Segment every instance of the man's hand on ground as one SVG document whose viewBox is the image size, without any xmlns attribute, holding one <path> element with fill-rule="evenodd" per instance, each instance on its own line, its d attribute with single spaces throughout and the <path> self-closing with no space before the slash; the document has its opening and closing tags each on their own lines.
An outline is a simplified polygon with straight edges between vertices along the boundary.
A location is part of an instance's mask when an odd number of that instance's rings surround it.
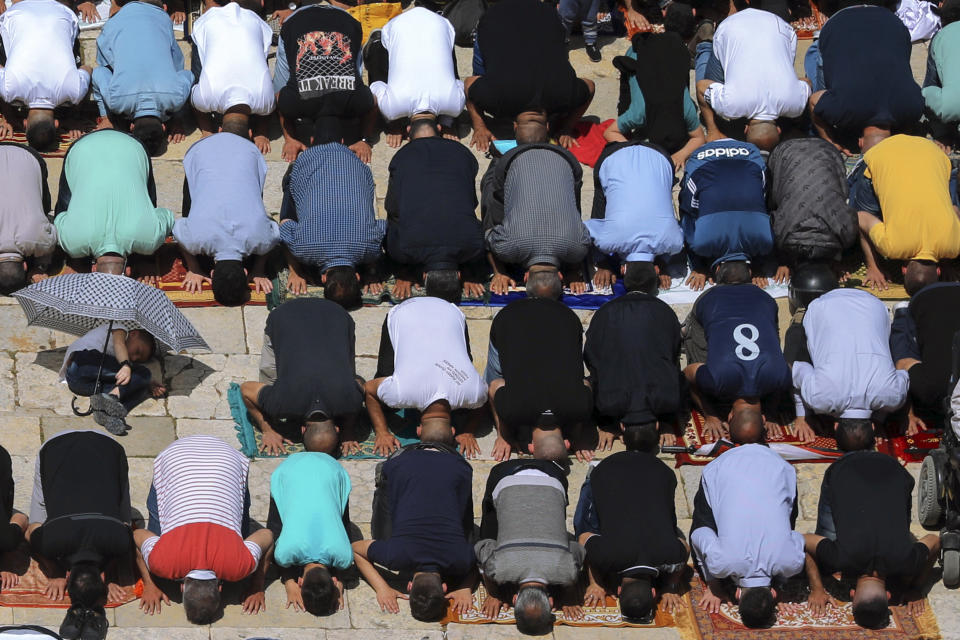
<svg viewBox="0 0 960 640">
<path fill-rule="evenodd" d="M 452 606 L 452 611 L 457 614 L 465 614 L 472 607 L 472 595 L 469 587 L 465 587 L 453 591 L 446 594 L 446 599 L 451 600 Z"/>
<path fill-rule="evenodd" d="M 288 162 L 294 162 L 302 151 L 305 151 L 307 147 L 302 143 L 295 139 L 289 139 L 284 142 L 281 153 L 281 158 Z"/>
<path fill-rule="evenodd" d="M 47 587 L 44 592 L 44 595 L 51 600 L 58 601 L 62 600 L 66 591 L 66 578 L 49 578 Z"/>
<path fill-rule="evenodd" d="M 35 284 L 40 282 L 50 277 L 48 274 L 41 272 L 35 272 L 30 275 L 30 281 Z"/>
<path fill-rule="evenodd" d="M 163 385 L 155 381 L 150 381 L 149 388 L 151 397 L 156 398 L 160 398 L 164 397 L 167 393 L 167 388 Z"/>
<path fill-rule="evenodd" d="M 474 129 L 470 144 L 474 148 L 481 152 L 487 152 L 491 143 L 497 139 L 488 128 L 484 127 L 479 129 Z"/>
<path fill-rule="evenodd" d="M 720 607 L 724 600 L 720 597 L 713 593 L 712 589 L 706 588 L 703 593 L 700 600 L 699 605 L 703 610 L 712 613 L 719 613 Z"/>
<path fill-rule="evenodd" d="M 267 294 L 271 293 L 273 289 L 272 281 L 268 278 L 263 276 L 254 276 L 253 281 L 256 292 Z"/>
<path fill-rule="evenodd" d="M 0 0 L 0 14 L 2 14 L 6 9 L 6 5 L 4 1 L 2 0 Z"/>
<path fill-rule="evenodd" d="M 582 607 L 579 605 L 563 605 L 562 608 L 563 615 L 566 620 L 582 620 L 584 616 Z"/>
<path fill-rule="evenodd" d="M 760 288 L 766 288 L 769 283 L 769 279 L 765 276 L 754 276 L 752 279 L 752 283 L 756 286 Z"/>
<path fill-rule="evenodd" d="M 275 19 L 279 20 L 281 26 L 285 21 L 294 11 L 290 9 L 283 9 L 275 11 L 271 14 L 270 19 Z"/>
<path fill-rule="evenodd" d="M 672 284 L 672 279 L 669 275 L 665 274 L 661 274 L 658 276 L 659 280 L 659 289 L 663 290 L 667 290 L 671 288 Z"/>
<path fill-rule="evenodd" d="M 586 292 L 586 283 L 582 280 L 577 280 L 571 281 L 568 284 L 570 290 L 573 295 L 578 295 L 582 294 Z"/>
<path fill-rule="evenodd" d="M 174 25 L 180 25 L 184 23 L 186 18 L 186 13 L 182 11 L 178 11 L 171 14 L 171 19 Z"/>
<path fill-rule="evenodd" d="M 483 285 L 477 282 L 473 282 L 465 281 L 463 284 L 463 290 L 462 294 L 464 298 L 481 298 L 484 296 L 485 292 Z"/>
<path fill-rule="evenodd" d="M 372 157 L 372 148 L 366 141 L 361 140 L 356 142 L 348 147 L 362 162 L 369 164 Z"/>
<path fill-rule="evenodd" d="M 661 597 L 660 608 L 668 613 L 672 613 L 681 609 L 684 605 L 683 597 L 678 594 L 672 593 L 663 593 Z"/>
<path fill-rule="evenodd" d="M 260 151 L 264 155 L 268 154 L 271 150 L 270 140 L 267 136 L 263 135 L 256 135 L 252 138 L 255 145 Z"/>
<path fill-rule="evenodd" d="M 302 595 L 300 587 L 296 580 L 291 579 L 284 582 L 287 600 L 285 608 L 288 609 L 292 606 L 296 612 L 300 612 L 305 611 L 302 599 Z"/>
<path fill-rule="evenodd" d="M 598 431 L 598 438 L 597 451 L 607 451 L 611 450 L 615 439 L 615 434 L 611 432 L 600 429 Z"/>
<path fill-rule="evenodd" d="M 838 602 L 822 588 L 815 591 L 811 591 L 807 601 L 808 607 L 813 615 L 817 617 L 821 617 L 825 615 L 829 606 L 839 606 Z"/>
<path fill-rule="evenodd" d="M 306 279 L 299 275 L 294 273 L 291 271 L 288 276 L 287 289 L 294 294 L 305 294 L 307 291 L 307 283 Z"/>
<path fill-rule="evenodd" d="M 345 456 L 360 452 L 360 445 L 359 441 L 355 440 L 345 440 L 341 442 L 341 454 Z"/>
<path fill-rule="evenodd" d="M 159 278 L 155 275 L 149 274 L 151 275 L 142 275 L 137 278 L 138 282 L 145 285 L 150 286 L 156 287 L 159 283 Z"/>
<path fill-rule="evenodd" d="M 401 146 L 403 137 L 401 133 L 387 133 L 385 137 L 387 145 L 392 148 L 398 148 Z"/>
<path fill-rule="evenodd" d="M 606 592 L 604 588 L 599 585 L 591 584 L 586 589 L 584 596 L 584 605 L 588 607 L 603 606 L 606 598 Z"/>
<path fill-rule="evenodd" d="M 889 287 L 886 277 L 878 268 L 868 268 L 865 276 L 863 280 L 863 285 L 876 290 L 887 290 Z"/>
<path fill-rule="evenodd" d="M 503 274 L 496 274 L 491 281 L 490 287 L 492 292 L 499 295 L 505 295 L 511 287 L 515 287 L 516 283 L 513 279 Z"/>
<path fill-rule="evenodd" d="M 152 615 L 161 611 L 161 602 L 170 605 L 170 601 L 168 596 L 154 584 L 144 584 L 143 591 L 140 600 L 140 608 L 145 614 Z"/>
<path fill-rule="evenodd" d="M 282 436 L 277 431 L 270 431 L 262 433 L 262 443 L 259 450 L 269 455 L 281 455 L 285 453 L 285 444 L 293 444 L 290 440 Z"/>
<path fill-rule="evenodd" d="M 922 594 L 916 589 L 912 588 L 904 593 L 904 601 L 910 615 L 915 618 L 923 614 L 925 607 L 925 600 Z"/>
<path fill-rule="evenodd" d="M 397 278 L 391 293 L 392 297 L 397 300 L 403 300 L 410 297 L 413 285 L 412 281 Z"/>
<path fill-rule="evenodd" d="M 15 573 L 8 571 L 0 571 L 0 589 L 5 590 L 15 587 L 19 584 L 19 576 Z"/>
<path fill-rule="evenodd" d="M 400 447 L 400 444 L 396 437 L 391 433 L 389 433 L 376 435 L 374 443 L 374 452 L 379 455 L 386 457 L 392 452 Z"/>
<path fill-rule="evenodd" d="M 184 141 L 186 138 L 182 123 L 178 118 L 174 118 L 165 124 L 165 129 L 168 135 L 167 138 L 169 144 L 178 144 Z"/>
<path fill-rule="evenodd" d="M 387 586 L 387 587 L 376 591 L 376 599 L 382 611 L 396 614 L 399 613 L 399 607 L 397 599 L 409 599 L 409 596 Z"/>
<path fill-rule="evenodd" d="M 921 431 L 927 431 L 928 427 L 924 421 L 915 414 L 912 409 L 908 413 L 908 425 L 906 433 L 907 436 L 911 436 L 915 435 Z"/>
<path fill-rule="evenodd" d="M 108 603 L 119 603 L 125 598 L 126 594 L 117 582 L 108 582 L 107 587 L 108 595 L 107 599 Z"/>
<path fill-rule="evenodd" d="M 89 1 L 78 4 L 76 7 L 82 22 L 91 23 L 99 21 L 99 15 L 96 9 L 96 5 L 92 2 Z"/>
<path fill-rule="evenodd" d="M 677 436 L 673 433 L 660 433 L 659 446 L 673 446 L 677 445 Z"/>
<path fill-rule="evenodd" d="M 576 449 L 575 452 L 575 456 L 578 461 L 583 462 L 589 462 L 593 460 L 594 454 L 594 449 Z"/>
<path fill-rule="evenodd" d="M 80 129 L 76 128 L 72 128 L 67 130 L 66 134 L 68 140 L 74 141 L 78 139 L 83 136 L 84 132 Z"/>
<path fill-rule="evenodd" d="M 780 284 L 784 284 L 788 282 L 790 278 L 790 271 L 789 267 L 784 265 L 780 265 L 777 269 L 773 278 L 775 283 Z"/>
<path fill-rule="evenodd" d="M 0 115 L 0 140 L 13 136 L 13 129 L 11 124 L 4 118 Z"/>
<path fill-rule="evenodd" d="M 652 29 L 651 25 L 644 15 L 630 8 L 627 12 L 625 19 L 627 27 L 639 31 L 649 31 Z"/>
<path fill-rule="evenodd" d="M 455 439 L 460 447 L 460 451 L 464 458 L 469 459 L 477 457 L 481 454 L 481 451 L 478 443 L 475 437 L 472 433 L 464 433 L 456 436 Z"/>
<path fill-rule="evenodd" d="M 362 290 L 365 295 L 379 295 L 383 293 L 384 287 L 382 282 L 371 282 L 364 285 Z"/>
<path fill-rule="evenodd" d="M 809 425 L 804 416 L 798 416 L 792 426 L 793 432 L 802 444 L 808 444 L 814 441 L 816 437 L 816 434 L 810 425 Z"/>
<path fill-rule="evenodd" d="M 611 270 L 604 268 L 597 268 L 593 280 L 594 286 L 600 288 L 611 286 L 616 282 L 616 274 Z"/>
<path fill-rule="evenodd" d="M 190 271 L 188 271 L 184 277 L 181 287 L 183 289 L 190 293 L 200 293 L 204 283 L 211 285 L 212 281 L 210 277 Z"/>
<path fill-rule="evenodd" d="M 263 590 L 259 590 L 246 596 L 242 604 L 242 610 L 244 614 L 255 615 L 266 610 L 265 601 L 265 594 Z"/>
<path fill-rule="evenodd" d="M 569 149 L 575 146 L 579 147 L 580 145 L 578 141 L 569 133 L 564 133 L 558 136 L 558 141 L 559 145 L 565 149 Z"/>
<path fill-rule="evenodd" d="M 705 442 L 714 442 L 724 438 L 727 432 L 724 423 L 719 420 L 719 418 L 712 416 L 708 416 L 704 418 L 703 429 L 703 434 Z"/>
<path fill-rule="evenodd" d="M 113 125 L 108 116 L 100 116 L 97 118 L 95 130 L 110 129 L 114 128 Z"/>
<path fill-rule="evenodd" d="M 707 274 L 696 271 L 691 271 L 686 281 L 686 283 L 692 290 L 697 291 L 703 290 L 707 281 Z"/>
<path fill-rule="evenodd" d="M 767 420 L 763 423 L 767 431 L 767 436 L 770 438 L 781 438 L 784 434 L 785 430 L 784 426 L 777 422 Z"/>
<path fill-rule="evenodd" d="M 491 455 L 496 461 L 501 462 L 509 459 L 511 452 L 511 445 L 504 439 L 498 436 L 495 442 Z"/>
<path fill-rule="evenodd" d="M 494 597 L 488 594 L 481 608 L 482 615 L 488 620 L 492 620 L 497 618 L 501 610 L 505 610 L 507 607 L 505 603 Z"/>
<path fill-rule="evenodd" d="M 779 615 L 797 615 L 802 609 L 802 603 L 792 602 L 777 602 L 777 609 Z"/>
</svg>

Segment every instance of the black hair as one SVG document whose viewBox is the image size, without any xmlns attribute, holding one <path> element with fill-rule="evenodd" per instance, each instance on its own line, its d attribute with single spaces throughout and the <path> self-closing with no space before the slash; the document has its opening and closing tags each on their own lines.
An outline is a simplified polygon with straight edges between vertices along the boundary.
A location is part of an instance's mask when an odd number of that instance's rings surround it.
<svg viewBox="0 0 960 640">
<path fill-rule="evenodd" d="M 673 2 L 669 6 L 664 17 L 664 31 L 676 33 L 685 41 L 690 40 L 695 35 L 697 28 L 697 21 L 690 4 Z"/>
<path fill-rule="evenodd" d="M 659 281 L 655 266 L 650 262 L 627 262 L 624 274 L 623 282 L 627 292 L 639 291 L 652 295 L 656 295 L 659 285 Z"/>
<path fill-rule="evenodd" d="M 249 297 L 248 279 L 241 260 L 223 260 L 215 263 L 212 275 L 211 284 L 214 298 L 219 304 L 229 307 L 243 305 Z"/>
<path fill-rule="evenodd" d="M 97 566 L 93 564 L 80 564 L 71 569 L 67 583 L 67 591 L 73 606 L 89 609 L 103 607 L 107 599 L 107 587 Z"/>
<path fill-rule="evenodd" d="M 869 419 L 862 419 L 840 418 L 837 424 L 835 435 L 838 447 L 842 451 L 847 452 L 873 449 L 875 442 L 875 435 L 872 423 Z"/>
<path fill-rule="evenodd" d="M 0 295 L 8 296 L 26 285 L 26 274 L 21 259 L 14 261 L 6 261 L 0 262 Z"/>
<path fill-rule="evenodd" d="M 889 623 L 889 605 L 885 594 L 879 594 L 875 597 L 871 598 L 864 598 L 853 604 L 852 610 L 854 621 L 860 626 L 867 629 L 876 630 L 886 628 Z"/>
<path fill-rule="evenodd" d="M 312 145 L 318 145 L 330 143 L 340 143 L 344 138 L 340 119 L 333 116 L 318 116 L 314 122 L 312 137 Z"/>
<path fill-rule="evenodd" d="M 411 119 L 409 127 L 408 138 L 413 139 L 424 129 L 429 129 L 434 137 L 441 133 L 440 132 L 436 118 L 420 117 Z"/>
<path fill-rule="evenodd" d="M 619 600 L 621 613 L 624 618 L 635 620 L 647 620 L 654 609 L 655 599 L 649 578 L 644 577 L 622 582 Z"/>
<path fill-rule="evenodd" d="M 156 356 L 158 348 L 158 345 L 155 337 L 146 330 L 142 329 L 133 329 L 128 332 L 128 336 L 133 335 L 146 343 L 149 349 L 148 351 L 147 360 L 149 360 Z"/>
<path fill-rule="evenodd" d="M 458 305 L 462 296 L 462 287 L 459 273 L 455 270 L 449 269 L 427 271 L 425 278 L 425 287 L 426 295 L 439 298 Z"/>
<path fill-rule="evenodd" d="M 232 117 L 224 117 L 221 121 L 221 127 L 222 132 L 231 133 L 245 139 L 249 139 L 249 133 L 250 125 L 249 118 L 246 119 L 237 117 L 235 114 L 231 114 Z"/>
<path fill-rule="evenodd" d="M 28 118 L 26 129 L 26 138 L 29 146 L 38 151 L 49 151 L 58 145 L 59 141 L 59 137 L 55 121 L 52 116 L 33 119 Z"/>
<path fill-rule="evenodd" d="M 772 591 L 769 587 L 742 588 L 739 603 L 739 612 L 744 626 L 755 629 L 770 627 L 775 620 L 775 603 Z"/>
<path fill-rule="evenodd" d="M 743 260 L 723 262 L 716 267 L 714 278 L 717 284 L 737 284 L 750 282 L 752 277 L 750 265 Z"/>
<path fill-rule="evenodd" d="M 551 632 L 553 628 L 555 617 L 551 609 L 548 593 L 542 586 L 527 586 L 519 589 L 515 605 L 515 618 L 518 632 L 527 635 L 545 635 Z"/>
<path fill-rule="evenodd" d="M 960 3 L 955 0 L 946 0 L 939 9 L 939 13 L 941 21 L 941 26 L 944 27 L 956 21 L 960 20 Z M 934 7 L 934 11 L 937 12 L 936 5 L 931 5 Z"/>
<path fill-rule="evenodd" d="M 447 609 L 447 604 L 440 575 L 434 572 L 422 572 L 414 576 L 409 594 L 409 599 L 411 614 L 415 619 L 424 622 L 436 622 L 443 618 Z"/>
<path fill-rule="evenodd" d="M 360 283 L 354 268 L 347 266 L 339 266 L 330 268 L 326 273 L 326 281 L 324 287 L 324 297 L 340 305 L 348 311 L 356 309 L 362 306 L 362 296 Z"/>
<path fill-rule="evenodd" d="M 336 611 L 339 600 L 339 591 L 327 567 L 314 567 L 304 574 L 301 589 L 302 600 L 306 611 L 316 616 L 328 615 Z"/>
<path fill-rule="evenodd" d="M 908 296 L 911 297 L 928 285 L 937 282 L 939 278 L 938 268 L 936 263 L 931 261 L 911 260 L 907 265 L 904 277 L 904 288 Z"/>
<path fill-rule="evenodd" d="M 651 422 L 642 424 L 625 424 L 623 432 L 623 441 L 627 450 L 649 452 L 654 450 L 659 441 L 658 422 Z"/>
<path fill-rule="evenodd" d="M 187 620 L 193 624 L 202 625 L 208 625 L 215 621 L 220 608 L 221 597 L 218 579 L 195 579 L 187 577 L 183 582 L 183 595 L 182 602 Z"/>
<path fill-rule="evenodd" d="M 158 155 L 165 139 L 163 124 L 160 119 L 154 116 L 142 116 L 134 119 L 132 133 L 141 142 L 150 157 Z"/>
<path fill-rule="evenodd" d="M 233 0 L 242 8 L 247 9 L 256 13 L 260 13 L 263 9 L 263 4 L 257 0 Z"/>
</svg>

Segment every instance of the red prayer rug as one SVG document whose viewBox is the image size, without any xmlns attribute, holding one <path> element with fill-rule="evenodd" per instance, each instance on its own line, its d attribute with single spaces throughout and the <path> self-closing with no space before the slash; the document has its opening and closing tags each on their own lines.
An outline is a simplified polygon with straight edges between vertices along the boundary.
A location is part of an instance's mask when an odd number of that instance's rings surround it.
<svg viewBox="0 0 960 640">
<path fill-rule="evenodd" d="M 48 583 L 48 578 L 41 570 L 35 559 L 29 557 L 29 566 L 22 568 L 30 554 L 24 543 L 18 551 L 4 555 L 4 569 L 8 570 L 7 563 L 8 559 L 13 558 L 14 563 L 21 563 L 21 568 L 12 572 L 19 574 L 19 585 L 3 590 L 0 594 L 0 607 L 68 609 L 71 605 L 69 595 L 65 594 L 63 600 L 57 601 L 49 599 L 44 593 Z M 129 579 L 130 584 L 121 587 L 125 595 L 120 602 L 107 603 L 105 608 L 113 608 L 136 600 L 141 597 L 143 589 L 142 581 L 138 580 L 134 583 Z"/>
</svg>

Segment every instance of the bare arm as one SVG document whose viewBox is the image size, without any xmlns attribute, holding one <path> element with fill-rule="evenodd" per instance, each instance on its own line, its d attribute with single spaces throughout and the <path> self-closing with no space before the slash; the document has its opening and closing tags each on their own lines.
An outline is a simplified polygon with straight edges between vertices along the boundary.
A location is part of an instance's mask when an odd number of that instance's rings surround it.
<svg viewBox="0 0 960 640">
<path fill-rule="evenodd" d="M 386 378 L 377 378 L 367 382 L 364 386 L 365 396 L 365 403 L 375 434 L 375 440 L 374 451 L 383 455 L 387 455 L 400 446 L 399 442 L 389 430 L 383 404 L 377 396 L 377 392 L 380 386 Z"/>
<path fill-rule="evenodd" d="M 608 128 L 604 132 L 604 139 L 608 142 L 627 142 L 628 140 L 619 129 L 618 125 L 615 119 Z"/>
</svg>

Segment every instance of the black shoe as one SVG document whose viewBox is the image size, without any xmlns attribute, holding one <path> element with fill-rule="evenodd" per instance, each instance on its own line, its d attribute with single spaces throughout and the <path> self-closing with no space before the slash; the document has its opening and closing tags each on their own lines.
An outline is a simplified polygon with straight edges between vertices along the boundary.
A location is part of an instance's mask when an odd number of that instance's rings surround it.
<svg viewBox="0 0 960 640">
<path fill-rule="evenodd" d="M 80 640 L 105 640 L 109 625 L 103 609 L 93 611 L 88 611 L 80 638 Z"/>
<path fill-rule="evenodd" d="M 600 51 L 596 43 L 591 44 L 585 44 L 585 50 L 589 58 L 593 62 L 600 62 L 602 58 Z"/>
<path fill-rule="evenodd" d="M 67 612 L 59 630 L 60 636 L 65 640 L 75 640 L 79 639 L 87 617 L 87 611 L 83 609 L 75 607 L 71 607 Z"/>
</svg>

